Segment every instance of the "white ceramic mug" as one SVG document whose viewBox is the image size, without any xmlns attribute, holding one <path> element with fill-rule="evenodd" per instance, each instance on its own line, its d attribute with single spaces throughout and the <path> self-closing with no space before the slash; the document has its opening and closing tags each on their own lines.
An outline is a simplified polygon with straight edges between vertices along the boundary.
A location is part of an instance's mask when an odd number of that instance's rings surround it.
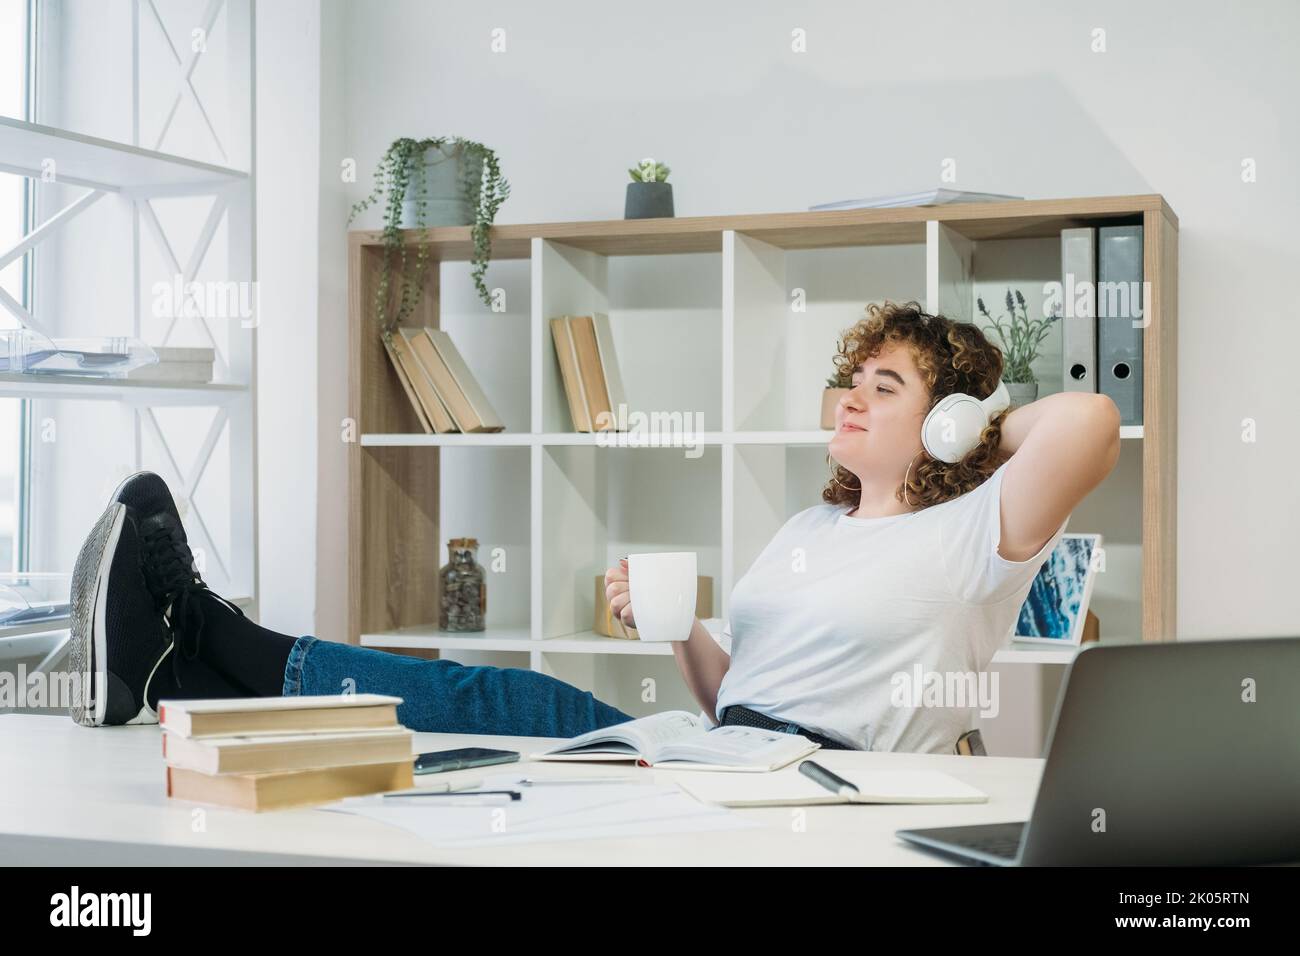
<svg viewBox="0 0 1300 956">
<path fill-rule="evenodd" d="M 642 641 L 683 641 L 688 639 L 695 616 L 697 580 L 696 552 L 635 553 L 628 556 L 629 590 L 636 630 Z"/>
</svg>

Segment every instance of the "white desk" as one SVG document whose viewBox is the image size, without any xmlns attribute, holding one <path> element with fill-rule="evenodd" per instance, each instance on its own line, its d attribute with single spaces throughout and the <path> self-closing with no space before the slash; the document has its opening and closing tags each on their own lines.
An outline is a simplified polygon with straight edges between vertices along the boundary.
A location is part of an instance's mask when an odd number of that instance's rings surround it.
<svg viewBox="0 0 1300 956">
<path fill-rule="evenodd" d="M 192 808 L 205 805 L 166 798 L 159 726 L 83 728 L 66 716 L 0 715 L 0 863 L 11 865 L 254 865 L 258 864 L 643 865 L 944 865 L 944 859 L 910 847 L 894 835 L 895 829 L 1028 819 L 1044 761 L 1036 759 L 819 751 L 815 758 L 829 768 L 940 769 L 985 791 L 991 799 L 985 804 L 922 806 L 817 806 L 804 808 L 806 829 L 795 833 L 791 807 L 732 810 L 769 825 L 765 828 L 619 839 L 595 839 L 494 847 L 447 849 L 424 843 L 406 832 L 365 818 L 310 809 L 250 813 L 206 806 L 206 832 L 192 831 Z M 478 745 L 535 753 L 551 743 L 547 738 L 415 734 L 414 752 Z M 515 767 L 542 775 L 610 775 L 612 765 L 525 763 L 459 772 L 477 777 Z M 639 773 L 658 783 L 684 775 L 618 765 L 617 773 Z"/>
</svg>

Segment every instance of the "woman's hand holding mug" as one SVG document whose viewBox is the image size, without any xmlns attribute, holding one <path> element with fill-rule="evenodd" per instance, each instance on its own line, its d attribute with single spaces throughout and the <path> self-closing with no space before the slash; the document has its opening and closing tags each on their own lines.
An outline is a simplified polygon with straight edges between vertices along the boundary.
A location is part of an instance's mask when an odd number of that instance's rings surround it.
<svg viewBox="0 0 1300 956">
<path fill-rule="evenodd" d="M 606 594 L 612 612 L 617 615 L 624 626 L 636 629 L 638 638 L 643 641 L 685 641 L 689 639 L 695 617 L 697 582 L 697 557 L 695 552 L 658 552 L 632 554 L 620 560 L 618 567 L 606 571 Z M 640 624 L 633 618 L 632 605 L 634 595 L 640 611 Z"/>
<path fill-rule="evenodd" d="M 627 627 L 636 628 L 631 602 L 628 568 L 626 558 L 619 558 L 619 565 L 608 569 L 605 575 L 606 588 L 605 593 L 613 614 Z"/>
</svg>

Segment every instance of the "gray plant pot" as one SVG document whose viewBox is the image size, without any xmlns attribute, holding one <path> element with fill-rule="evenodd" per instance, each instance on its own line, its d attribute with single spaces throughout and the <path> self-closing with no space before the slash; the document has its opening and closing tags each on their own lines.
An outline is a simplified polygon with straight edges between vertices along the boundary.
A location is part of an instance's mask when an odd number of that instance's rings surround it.
<svg viewBox="0 0 1300 956">
<path fill-rule="evenodd" d="M 471 225 L 474 221 L 474 210 L 464 198 L 460 166 L 469 162 L 475 175 L 481 180 L 483 164 L 481 155 L 467 156 L 463 147 L 451 142 L 439 148 L 430 148 L 423 154 L 423 174 L 426 186 L 426 211 L 423 226 Z M 406 196 L 403 201 L 400 229 L 418 228 L 417 209 L 418 184 L 415 177 L 419 173 L 412 168 Z"/>
<path fill-rule="evenodd" d="M 627 185 L 625 208 L 625 219 L 669 218 L 674 216 L 672 184 L 665 182 L 652 182 L 648 183 L 632 182 Z"/>
<path fill-rule="evenodd" d="M 1019 383 L 1005 382 L 1011 404 L 1012 409 L 1032 403 L 1037 400 L 1038 395 L 1039 383 L 1035 381 L 1027 383 Z"/>
</svg>

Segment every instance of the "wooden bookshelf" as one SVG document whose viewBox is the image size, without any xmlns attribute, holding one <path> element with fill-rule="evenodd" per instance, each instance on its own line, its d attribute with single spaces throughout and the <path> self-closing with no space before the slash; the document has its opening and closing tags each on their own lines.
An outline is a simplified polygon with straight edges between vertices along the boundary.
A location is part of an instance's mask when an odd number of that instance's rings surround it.
<svg viewBox="0 0 1300 956">
<path fill-rule="evenodd" d="M 500 404 L 507 431 L 484 435 L 424 435 L 380 345 L 371 307 L 383 249 L 378 232 L 353 231 L 349 247 L 350 412 L 358 434 L 349 451 L 349 640 L 405 653 L 482 648 L 520 656 L 520 664 L 550 672 L 561 657 L 605 655 L 605 664 L 663 656 L 655 645 L 636 646 L 591 634 L 591 576 L 630 548 L 698 550 L 703 574 L 715 576 L 716 616 L 725 618 L 731 587 L 788 515 L 819 500 L 828 432 L 817 429 L 816 408 L 837 332 L 854 324 L 867 300 L 916 298 L 932 310 L 973 321 L 975 290 L 1059 278 L 1059 232 L 1080 225 L 1143 223 L 1149 323 L 1144 334 L 1144 422 L 1123 430 L 1121 465 L 1087 502 L 1086 524 L 1072 517 L 1070 531 L 1098 530 L 1117 547 L 1113 577 L 1094 599 L 1103 642 L 1174 639 L 1176 623 L 1177 413 L 1177 218 L 1159 194 L 882 210 L 504 225 L 492 228 L 494 269 L 523 269 L 527 303 L 507 320 L 462 304 L 453 333 L 459 347 L 490 321 L 518 344 L 502 380 L 523 379 L 518 398 Z M 603 447 L 594 435 L 571 432 L 547 321 L 554 314 L 609 313 L 631 406 L 702 410 L 699 458 L 688 461 L 670 441 L 647 448 Z M 449 456 L 504 485 L 503 499 L 527 504 L 513 545 L 527 567 L 489 582 L 488 630 L 482 635 L 447 635 L 437 630 L 437 577 L 446 538 L 493 524 L 490 501 L 467 502 L 443 535 L 439 503 L 449 478 L 464 479 Z M 469 226 L 407 232 L 406 242 L 429 244 L 432 261 L 417 323 L 444 328 L 445 269 L 464 266 L 472 251 Z M 656 528 L 638 527 L 621 494 L 628 488 L 652 502 L 678 502 Z M 1073 651 L 1007 647 L 999 662 L 1067 661 Z M 828 293 L 797 320 L 789 315 L 788 290 L 799 283 Z M 966 251 L 964 282 L 952 282 L 952 244 Z M 695 365 L 677 369 L 685 354 Z"/>
</svg>

